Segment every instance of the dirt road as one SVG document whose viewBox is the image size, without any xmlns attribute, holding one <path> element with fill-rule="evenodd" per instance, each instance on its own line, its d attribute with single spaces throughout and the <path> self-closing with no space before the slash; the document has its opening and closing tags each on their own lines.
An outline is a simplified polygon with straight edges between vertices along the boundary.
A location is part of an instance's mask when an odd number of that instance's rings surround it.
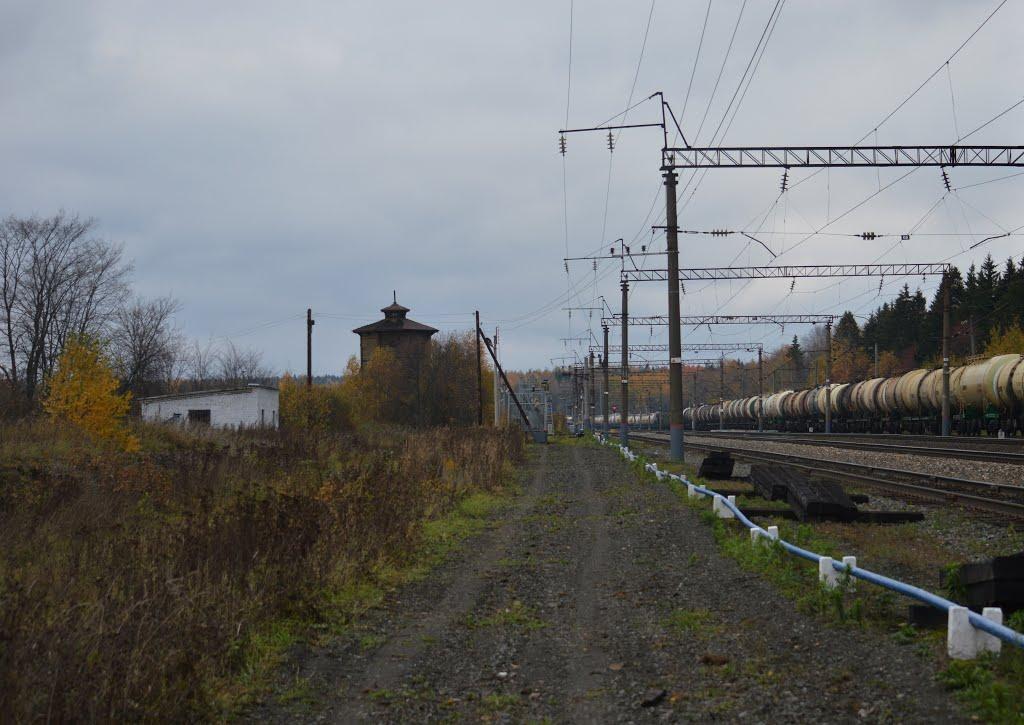
<svg viewBox="0 0 1024 725">
<path fill-rule="evenodd" d="M 274 713 L 275 719 L 337 722 L 508 721 L 600 722 L 740 720 L 758 722 L 886 721 L 939 722 L 962 719 L 949 696 L 934 683 L 931 663 L 879 632 L 833 627 L 801 614 L 757 575 L 744 571 L 718 551 L 709 528 L 664 485 L 644 482 L 610 449 L 565 444 L 538 447 L 523 474 L 523 493 L 490 530 L 476 537 L 426 581 L 408 587 L 371 618 L 371 647 L 343 643 L 298 657 L 299 674 L 314 683 L 314 694 L 300 708 Z"/>
</svg>

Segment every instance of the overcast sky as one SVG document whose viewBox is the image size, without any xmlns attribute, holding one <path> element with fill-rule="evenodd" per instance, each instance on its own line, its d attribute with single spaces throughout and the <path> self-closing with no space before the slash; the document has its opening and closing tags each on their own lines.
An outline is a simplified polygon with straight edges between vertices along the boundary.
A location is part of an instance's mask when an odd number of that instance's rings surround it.
<svg viewBox="0 0 1024 725">
<path fill-rule="evenodd" d="M 569 74 L 570 2 L 402 1 L 180 2 L 0 0 L 0 213 L 24 215 L 65 210 L 97 218 L 102 236 L 125 244 L 139 295 L 172 294 L 182 302 L 178 325 L 199 340 L 226 337 L 263 351 L 265 362 L 279 371 L 304 367 L 304 309 L 315 309 L 315 372 L 339 373 L 358 344 L 350 329 L 375 319 L 395 288 L 414 319 L 445 329 L 468 328 L 478 308 L 489 331 L 500 325 L 503 359 L 512 367 L 543 367 L 554 356 L 573 354 L 558 338 L 587 333 L 587 312 L 565 314 L 567 279 L 562 257 L 592 253 L 618 237 L 663 250 L 664 238 L 649 232 L 663 212 L 658 173 L 660 140 L 651 130 L 624 131 L 611 158 L 601 135 L 570 136 L 565 161 L 557 152 L 557 130 L 565 123 Z M 989 251 L 999 260 L 1024 253 L 1020 235 L 999 239 L 954 258 L 976 240 L 1024 225 L 1024 176 L 961 188 L 1014 173 L 1012 169 L 952 169 L 955 193 L 946 195 L 939 170 L 925 167 L 824 229 L 831 233 L 913 234 L 908 242 L 819 235 L 785 251 L 908 170 L 834 169 L 796 187 L 776 204 L 781 176 L 776 170 L 715 170 L 685 195 L 679 222 L 684 229 L 738 228 L 759 236 L 786 264 L 950 261 L 963 266 Z M 724 142 L 728 145 L 846 145 L 862 138 L 945 61 L 998 4 L 998 0 L 841 3 L 787 0 Z M 694 66 L 707 0 L 657 2 L 637 74 L 651 3 L 575 0 L 568 124 L 590 126 L 663 89 L 692 144 L 710 143 L 776 4 L 767 0 L 713 0 L 695 73 Z M 945 69 L 876 132 L 879 144 L 949 144 L 1024 97 L 1023 1 L 1010 0 Z M 788 281 L 687 286 L 682 313 L 867 312 L 897 291 L 902 281 L 859 281 Z M 683 236 L 682 266 L 769 263 L 769 252 L 744 237 Z M 591 306 L 600 293 L 618 311 L 617 263 L 603 261 L 595 274 L 589 263 L 571 263 L 572 305 Z M 775 345 L 799 329 L 725 328 L 684 332 L 690 342 L 756 340 Z M 969 138 L 977 144 L 1024 144 L 1024 105 Z M 664 284 L 638 285 L 630 302 L 633 314 L 665 314 Z M 664 342 L 664 330 L 634 329 L 632 342 Z M 653 101 L 629 112 L 632 123 L 659 117 Z M 930 296 L 937 282 L 915 280 Z M 793 170 L 790 187 L 809 174 Z"/>
</svg>

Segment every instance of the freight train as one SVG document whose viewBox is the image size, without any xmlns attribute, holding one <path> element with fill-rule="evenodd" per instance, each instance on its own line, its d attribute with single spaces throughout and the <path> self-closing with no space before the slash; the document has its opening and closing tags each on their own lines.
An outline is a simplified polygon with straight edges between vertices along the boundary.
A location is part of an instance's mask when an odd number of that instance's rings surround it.
<svg viewBox="0 0 1024 725">
<path fill-rule="evenodd" d="M 667 428 L 667 416 L 659 412 L 651 412 L 649 413 L 631 413 L 628 418 L 629 426 L 631 429 L 642 430 L 657 430 L 662 427 Z M 617 428 L 621 421 L 621 414 L 612 412 L 609 416 L 609 422 L 611 426 Z M 604 423 L 604 415 L 595 415 L 593 423 L 595 429 L 602 430 Z"/>
<path fill-rule="evenodd" d="M 917 433 L 938 433 L 941 426 L 942 368 L 914 370 L 894 377 L 879 377 L 852 383 L 836 383 L 829 386 L 832 428 L 836 432 Z M 1024 430 L 1024 354 L 1009 354 L 950 369 L 950 404 L 953 430 L 961 435 L 990 434 L 1020 435 Z M 800 432 L 823 430 L 827 387 L 819 386 L 811 389 L 779 391 L 765 397 L 763 403 L 763 425 L 765 429 Z M 722 426 L 730 428 L 757 428 L 759 397 L 753 397 L 688 407 L 683 412 L 686 429 L 713 430 Z"/>
</svg>

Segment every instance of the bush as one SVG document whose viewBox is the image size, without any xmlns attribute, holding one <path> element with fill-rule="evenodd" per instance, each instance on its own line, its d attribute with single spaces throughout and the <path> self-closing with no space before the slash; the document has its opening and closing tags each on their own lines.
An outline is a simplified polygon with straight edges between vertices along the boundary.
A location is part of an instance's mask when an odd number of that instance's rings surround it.
<svg viewBox="0 0 1024 725">
<path fill-rule="evenodd" d="M 263 635 L 282 619 L 323 620 L 339 592 L 382 563 L 403 561 L 415 548 L 425 521 L 448 510 L 469 492 L 499 487 L 508 463 L 520 454 L 521 438 L 488 429 L 438 429 L 417 433 L 385 429 L 361 438 L 325 439 L 316 462 L 303 438 L 267 431 L 233 433 L 139 426 L 143 451 L 133 454 L 96 448 L 89 437 L 40 421 L 5 426 L 0 432 L 0 469 L 5 483 L 0 492 L 0 721 L 57 720 L 184 720 L 221 717 L 239 702 L 233 683 L 251 663 Z"/>
</svg>

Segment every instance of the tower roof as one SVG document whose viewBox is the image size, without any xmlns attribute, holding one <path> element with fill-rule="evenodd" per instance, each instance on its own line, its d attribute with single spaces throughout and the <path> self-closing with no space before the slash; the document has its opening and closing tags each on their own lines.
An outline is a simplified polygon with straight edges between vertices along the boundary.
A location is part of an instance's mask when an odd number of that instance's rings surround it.
<svg viewBox="0 0 1024 725">
<path fill-rule="evenodd" d="M 425 333 L 431 335 L 439 331 L 437 329 L 410 319 L 406 315 L 411 309 L 397 303 L 396 293 L 393 291 L 393 303 L 380 309 L 385 315 L 385 319 L 354 329 L 353 333 L 360 334 L 379 332 L 402 332 Z"/>
</svg>

